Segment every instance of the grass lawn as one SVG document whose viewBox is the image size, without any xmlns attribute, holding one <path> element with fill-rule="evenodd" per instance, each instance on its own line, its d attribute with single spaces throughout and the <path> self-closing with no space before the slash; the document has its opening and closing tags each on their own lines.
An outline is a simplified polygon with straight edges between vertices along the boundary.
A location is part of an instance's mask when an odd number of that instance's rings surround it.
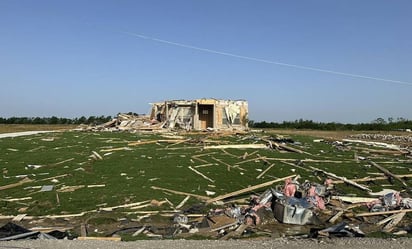
<svg viewBox="0 0 412 249">
<path fill-rule="evenodd" d="M 207 191 L 215 192 L 216 196 L 294 174 L 299 174 L 302 180 L 321 183 L 326 177 L 311 170 L 310 165 L 349 179 L 373 176 L 371 173 L 381 173 L 378 169 L 369 166 L 366 161 L 358 161 L 354 159 L 355 150 L 342 151 L 337 149 L 329 143 L 312 141 L 317 137 L 298 134 L 289 136 L 297 143 L 289 146 L 307 152 L 302 154 L 268 149 L 204 149 L 204 145 L 265 143 L 258 138 L 262 136 L 276 136 L 272 133 L 217 136 L 207 133 L 179 134 L 179 137 L 172 134 L 89 132 L 66 131 L 0 139 L 0 166 L 3 176 L 0 182 L 0 187 L 17 183 L 26 177 L 32 180 L 17 186 L 1 190 L 0 215 L 16 215 L 23 213 L 33 216 L 71 214 L 149 200 L 169 201 L 160 207 L 148 205 L 137 210 L 171 210 L 183 200 L 186 196 L 151 188 L 154 186 L 204 196 Z M 373 154 L 362 150 L 366 145 L 356 145 L 356 155 L 371 158 L 395 174 L 410 174 L 411 170 L 410 163 L 399 161 L 400 156 Z M 402 190 L 403 186 L 395 180 L 391 186 L 385 186 L 390 182 L 383 180 L 365 183 L 374 192 L 387 188 Z M 335 186 L 340 193 L 347 195 L 368 196 L 366 192 L 350 185 L 340 184 Z M 124 211 L 137 211 L 126 208 L 120 208 L 113 211 L 109 217 L 124 216 Z M 260 179 L 255 178 L 271 165 L 258 157 L 266 157 L 267 161 L 275 164 Z M 192 196 L 183 208 L 203 202 Z M 44 185 L 53 185 L 53 191 L 40 191 Z M 175 139 L 191 139 L 187 142 L 169 142 Z M 210 179 L 205 178 L 191 170 L 190 166 Z M 138 141 L 143 142 L 139 145 L 128 145 Z M 298 166 L 293 166 L 298 161 L 304 161 Z M 256 192 L 262 193 L 265 188 Z M 248 197 L 250 192 L 242 196 Z"/>
<path fill-rule="evenodd" d="M 71 132 L 67 131 L 12 138 L 0 139 L 0 165 L 3 172 L 2 185 L 17 183 L 25 176 L 35 181 L 2 191 L 2 198 L 17 198 L 32 197 L 31 201 L 25 202 L 28 206 L 27 213 L 33 215 L 72 213 L 95 209 L 99 206 L 113 206 L 152 199 L 162 200 L 166 198 L 176 205 L 185 197 L 151 189 L 154 186 L 206 196 L 206 191 L 212 191 L 219 195 L 278 178 L 297 173 L 307 180 L 319 182 L 325 177 L 315 175 L 312 170 L 306 171 L 283 163 L 278 159 L 289 159 L 291 163 L 304 159 L 314 159 L 315 162 L 305 163 L 304 167 L 314 166 L 350 179 L 364 177 L 373 172 L 378 173 L 378 169 L 370 168 L 364 163 L 357 163 L 354 159 L 354 151 L 338 152 L 328 143 L 313 143 L 313 137 L 299 135 L 291 137 L 302 144 L 296 147 L 313 155 L 267 150 L 243 149 L 203 150 L 203 144 L 194 142 L 177 144 L 161 143 L 144 144 L 136 146 L 127 146 L 131 142 L 139 141 L 166 140 L 160 135 L 137 133 L 97 133 Z M 207 139 L 222 144 L 256 143 L 251 136 L 247 135 L 238 136 L 233 135 Z M 241 156 L 247 153 L 255 153 L 250 158 L 265 156 L 276 164 L 261 179 L 255 179 L 268 165 L 261 160 L 254 160 L 244 163 Z M 16 202 L 4 202 L 0 210 L 2 214 L 17 214 L 22 205 Z M 393 163 L 385 167 L 398 174 L 410 174 L 409 165 L 401 163 Z M 363 195 L 362 191 L 351 186 L 340 185 L 341 192 Z M 65 186 L 86 186 L 70 192 L 59 192 Z M 53 191 L 40 192 L 39 187 L 45 185 L 54 185 Z M 205 138 L 203 134 L 184 136 L 195 141 Z M 188 168 L 190 165 L 213 181 L 205 179 Z M 92 158 L 93 151 L 102 156 L 102 160 Z M 369 187 L 378 191 L 383 188 L 378 184 Z M 397 159 L 386 155 L 384 161 Z M 106 185 L 103 187 L 86 187 L 90 185 Z M 60 205 L 57 205 L 56 190 L 59 196 Z M 202 155 L 199 160 L 191 157 L 195 155 Z M 192 197 L 188 203 L 199 202 Z M 53 176 L 68 175 L 54 180 Z M 106 152 L 114 148 L 122 149 Z M 43 181 L 46 177 L 52 179 Z M 400 186 L 395 182 L 395 188 Z M 379 164 L 380 158 L 375 159 Z"/>
</svg>

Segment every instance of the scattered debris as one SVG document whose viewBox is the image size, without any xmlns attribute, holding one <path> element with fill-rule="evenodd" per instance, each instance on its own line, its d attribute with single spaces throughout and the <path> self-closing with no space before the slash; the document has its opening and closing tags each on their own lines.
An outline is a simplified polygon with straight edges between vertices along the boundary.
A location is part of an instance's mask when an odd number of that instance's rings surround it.
<svg viewBox="0 0 412 249">
<path fill-rule="evenodd" d="M 183 185 L 164 184 L 170 188 L 151 186 L 149 191 L 156 190 L 156 196 L 140 202 L 137 194 L 130 194 L 115 206 L 108 206 L 109 201 L 102 199 L 88 211 L 71 214 L 61 207 L 76 194 L 71 192 L 81 189 L 96 193 L 98 189 L 85 188 L 102 188 L 110 185 L 105 176 L 89 185 L 84 182 L 70 181 L 71 185 L 59 178 L 71 176 L 67 174 L 35 180 L 29 179 L 46 174 L 46 166 L 58 166 L 76 159 L 57 158 L 53 164 L 26 164 L 26 170 L 38 173 L 8 176 L 8 168 L 3 168 L 3 177 L 9 182 L 16 177 L 23 180 L 0 187 L 1 191 L 37 181 L 36 186 L 25 186 L 20 188 L 28 192 L 24 195 L 6 194 L 0 201 L 13 207 L 19 215 L 5 215 L 0 217 L 18 223 L 46 219 L 55 219 L 67 221 L 73 218 L 81 219 L 80 239 L 103 240 L 122 240 L 117 233 L 126 232 L 133 236 L 145 236 L 149 238 L 170 238 L 190 236 L 197 234 L 224 240 L 246 236 L 251 233 L 264 234 L 262 227 L 268 224 L 278 226 L 295 225 L 313 229 L 307 237 L 361 237 L 366 235 L 360 229 L 361 225 L 374 226 L 379 231 L 395 234 L 402 234 L 407 231 L 405 224 L 411 217 L 405 213 L 412 212 L 412 201 L 408 184 L 410 156 L 409 147 L 387 144 L 374 141 L 316 139 L 312 140 L 320 149 L 310 150 L 310 144 L 297 142 L 287 137 L 231 132 L 224 135 L 212 131 L 242 127 L 238 118 L 245 114 L 241 102 L 226 107 L 217 102 L 202 100 L 198 102 L 173 101 L 157 104 L 152 117 L 120 113 L 116 119 L 99 126 L 85 128 L 85 130 L 131 131 L 185 129 L 185 133 L 167 133 L 155 138 L 151 135 L 118 140 L 105 137 L 103 146 L 85 149 L 81 156 L 92 158 L 84 162 L 64 165 L 76 175 L 94 175 L 93 160 L 108 160 L 124 151 L 135 154 L 135 158 L 151 163 L 174 156 L 180 161 L 175 165 L 180 170 L 189 172 L 188 176 L 200 183 L 189 190 Z M 30 216 L 32 206 L 37 200 L 25 196 L 53 190 L 50 201 L 64 211 L 56 215 Z M 149 189 L 147 183 L 155 181 L 161 186 L 166 177 L 158 177 L 145 168 L 135 174 L 122 167 L 115 174 L 123 179 L 139 179 L 139 181 L 127 181 L 128 185 L 138 182 L 138 188 Z M 88 219 L 92 216 L 122 214 L 116 218 L 117 232 L 109 233 L 89 227 Z M 225 179 L 211 173 L 215 166 L 223 166 L 224 174 L 235 174 L 240 178 L 235 180 L 242 189 L 227 193 L 220 181 Z M 6 235 L 3 240 L 48 237 L 34 230 L 22 229 L 22 233 Z M 348 165 L 356 165 L 369 172 L 360 172 L 361 177 L 351 173 L 352 180 L 345 177 L 342 168 Z M 391 183 L 396 179 L 390 190 L 380 191 L 382 184 L 378 185 L 374 181 L 387 180 Z M 145 151 L 145 145 L 154 147 L 156 151 L 168 151 L 163 155 L 151 154 Z M 163 227 L 154 225 L 157 218 L 167 219 L 171 222 Z M 369 197 L 364 197 L 359 190 L 352 192 L 348 191 L 352 186 L 368 192 Z M 242 182 L 245 177 L 256 180 L 256 185 L 251 186 Z M 58 143 L 57 137 L 39 140 Z M 205 132 L 193 134 L 189 131 L 200 128 Z M 210 118 L 209 111 L 219 116 L 216 120 Z M 109 145 L 114 141 L 124 144 L 117 147 Z M 37 182 L 51 181 L 54 185 L 45 185 Z M 305 173 L 306 181 L 297 173 Z M 221 136 L 230 136 L 230 138 L 218 140 Z M 285 176 L 290 170 L 294 175 Z M 364 145 L 384 148 L 368 148 Z M 271 181 L 260 183 L 269 177 Z M 395 141 L 402 138 L 390 138 Z M 287 157 L 278 157 L 284 153 Z M 187 164 L 179 163 L 186 160 Z"/>
</svg>

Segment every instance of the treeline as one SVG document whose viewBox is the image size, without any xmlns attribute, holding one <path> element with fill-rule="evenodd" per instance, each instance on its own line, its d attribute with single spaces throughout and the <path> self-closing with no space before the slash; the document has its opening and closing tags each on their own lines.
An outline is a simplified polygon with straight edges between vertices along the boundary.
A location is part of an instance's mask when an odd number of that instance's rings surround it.
<svg viewBox="0 0 412 249">
<path fill-rule="evenodd" d="M 398 119 L 389 118 L 386 120 L 382 118 L 378 118 L 369 123 L 364 123 L 352 124 L 332 122 L 327 123 L 321 122 L 317 122 L 310 120 L 305 120 L 301 119 L 293 121 L 283 121 L 282 123 L 272 122 L 268 122 L 264 121 L 260 122 L 249 121 L 249 128 L 263 128 L 286 129 L 302 129 L 325 130 L 387 130 L 385 131 L 394 130 L 401 130 L 412 129 L 412 120 L 408 120 L 403 118 L 396 118 Z"/>
<path fill-rule="evenodd" d="M 55 124 L 101 124 L 109 121 L 112 120 L 112 116 L 91 116 L 87 117 L 83 116 L 79 118 L 64 118 L 53 116 L 51 117 L 16 117 L 4 118 L 0 117 L 0 124 L 46 124 L 50 125 Z"/>
</svg>

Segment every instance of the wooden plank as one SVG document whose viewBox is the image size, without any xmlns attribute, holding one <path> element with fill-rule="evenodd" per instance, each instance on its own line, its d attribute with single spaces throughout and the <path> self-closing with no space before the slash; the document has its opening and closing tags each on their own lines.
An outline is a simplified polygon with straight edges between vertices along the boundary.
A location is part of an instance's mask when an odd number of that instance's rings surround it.
<svg viewBox="0 0 412 249">
<path fill-rule="evenodd" d="M 324 173 L 324 174 L 337 179 L 344 181 L 344 182 L 359 188 L 363 190 L 365 190 L 369 192 L 372 192 L 371 189 L 368 188 L 362 185 L 358 184 L 357 183 L 347 179 L 346 177 L 336 176 L 338 175 L 328 172 L 327 172 L 323 170 L 310 166 L 311 169 Z"/>
<path fill-rule="evenodd" d="M 26 215 L 27 217 L 27 214 L 20 214 L 16 216 L 11 220 L 14 222 L 19 222 L 23 220 Z"/>
<path fill-rule="evenodd" d="M 92 153 L 94 156 L 96 158 L 100 160 L 103 160 L 103 158 L 100 154 L 95 151 L 92 151 Z"/>
<path fill-rule="evenodd" d="M 118 148 L 104 149 L 100 150 L 100 152 L 111 152 L 116 151 L 127 150 L 131 150 L 131 148 L 127 147 L 116 147 Z"/>
<path fill-rule="evenodd" d="M 386 176 L 391 177 L 399 181 L 405 186 L 407 186 L 407 185 L 402 179 L 385 168 L 372 161 L 369 161 L 370 164 L 375 167 L 382 171 Z"/>
<path fill-rule="evenodd" d="M 359 217 L 375 216 L 378 215 L 393 214 L 400 213 L 405 212 L 403 213 L 412 212 L 412 209 L 403 209 L 401 210 L 393 210 L 389 211 L 375 212 L 370 212 L 357 214 L 354 216 Z"/>
<path fill-rule="evenodd" d="M 157 140 L 151 140 L 147 141 L 140 141 L 132 142 L 128 143 L 128 146 L 135 146 L 148 144 L 152 144 L 157 143 Z"/>
<path fill-rule="evenodd" d="M 351 179 L 351 181 L 358 182 L 367 182 L 377 180 L 386 180 L 389 178 L 385 176 L 379 176 L 377 177 L 367 177 L 356 179 Z M 397 177 L 404 178 L 412 178 L 412 174 L 408 174 L 404 175 L 396 175 Z M 343 183 L 344 183 L 344 181 L 338 180 L 332 182 L 336 184 Z"/>
<path fill-rule="evenodd" d="M 274 183 L 286 180 L 286 179 L 295 177 L 297 175 L 292 175 L 285 177 L 267 182 L 256 185 L 239 190 L 233 192 L 218 196 L 214 198 L 207 200 L 206 203 L 210 203 L 221 200 L 226 198 L 231 197 L 245 193 L 258 189 L 272 185 Z"/>
<path fill-rule="evenodd" d="M 33 198 L 31 197 L 23 197 L 21 198 L 16 198 L 4 199 L 0 199 L 2 201 L 11 202 L 15 202 L 27 200 L 31 200 Z"/>
<path fill-rule="evenodd" d="M 244 160 L 244 161 L 236 163 L 236 165 L 238 165 L 246 163 L 253 161 L 260 160 L 264 160 L 267 158 L 265 157 L 257 156 L 259 157 L 248 159 L 249 160 Z"/>
<path fill-rule="evenodd" d="M 356 149 L 365 151 L 373 153 L 381 154 L 398 155 L 404 155 L 409 153 L 406 151 L 389 150 L 379 150 L 367 148 L 361 147 L 352 147 Z"/>
<path fill-rule="evenodd" d="M 311 155 L 310 153 L 294 148 L 290 146 L 284 145 L 286 144 L 281 144 L 273 142 L 273 145 L 274 143 L 276 147 L 279 147 L 283 149 L 288 151 L 297 153 L 302 154 L 306 154 Z"/>
<path fill-rule="evenodd" d="M 147 200 L 139 202 L 138 202 L 126 204 L 115 206 L 110 207 L 106 207 L 100 208 L 100 210 L 105 211 L 112 211 L 119 208 L 128 208 L 132 207 L 137 206 L 151 202 L 151 200 Z"/>
<path fill-rule="evenodd" d="M 87 225 L 83 223 L 82 223 L 80 227 L 80 233 L 81 237 L 86 237 L 87 235 Z"/>
<path fill-rule="evenodd" d="M 242 235 L 245 229 L 246 230 L 249 226 L 250 225 L 242 224 L 238 226 L 238 228 L 234 231 L 230 232 L 224 236 L 219 239 L 220 240 L 229 240 L 229 239 L 238 237 Z"/>
<path fill-rule="evenodd" d="M 209 197 L 205 196 L 203 196 L 195 194 L 183 192 L 169 189 L 159 187 L 155 186 L 151 186 L 152 189 L 165 191 L 168 192 L 180 195 L 191 196 L 203 201 L 206 201 L 210 199 Z"/>
<path fill-rule="evenodd" d="M 20 181 L 16 183 L 6 185 L 2 186 L 0 186 L 0 190 L 3 190 L 12 188 L 23 185 L 23 184 L 28 183 L 33 181 L 33 180 L 29 178 L 25 178 Z"/>
<path fill-rule="evenodd" d="M 394 228 L 403 218 L 406 214 L 407 213 L 397 213 L 399 214 L 395 214 L 389 223 L 384 226 L 382 230 L 385 232 L 391 232 Z"/>
<path fill-rule="evenodd" d="M 229 149 L 227 148 L 234 149 L 268 149 L 266 145 L 264 144 L 230 144 L 228 145 L 218 145 L 208 146 L 204 146 L 204 149 Z"/>
<path fill-rule="evenodd" d="M 215 181 L 206 176 L 202 173 L 195 169 L 190 166 L 188 168 L 205 179 L 213 183 L 215 182 Z"/>
<path fill-rule="evenodd" d="M 225 165 L 226 167 L 227 165 L 227 171 L 231 171 L 230 170 L 233 166 L 229 164 L 228 164 L 225 162 L 224 162 L 221 160 L 214 157 L 211 157 L 212 159 L 220 163 Z"/>
<path fill-rule="evenodd" d="M 262 172 L 256 177 L 256 179 L 260 179 L 264 174 L 272 168 L 275 164 L 272 164 Z"/>
<path fill-rule="evenodd" d="M 176 207 L 176 209 L 179 209 L 189 200 L 190 196 L 186 196 Z"/>
<path fill-rule="evenodd" d="M 79 240 L 94 240 L 111 241 L 121 241 L 121 238 L 119 237 L 80 237 L 82 236 L 76 238 Z"/>
<path fill-rule="evenodd" d="M 362 197 L 344 196 L 332 196 L 332 199 L 339 200 L 344 202 L 353 203 L 364 203 L 378 200 L 378 198 Z"/>
<path fill-rule="evenodd" d="M 335 215 L 328 220 L 329 223 L 334 223 L 337 219 L 343 215 L 344 211 L 342 210 L 339 211 L 339 212 L 335 214 Z"/>
<path fill-rule="evenodd" d="M 62 178 L 70 175 L 68 174 L 62 174 L 64 175 L 60 175 L 46 178 L 37 180 L 34 182 L 45 181 L 55 179 Z"/>
<path fill-rule="evenodd" d="M 212 166 L 216 164 L 213 163 L 205 163 L 207 164 L 198 165 L 194 166 L 194 168 L 198 168 Z"/>
</svg>

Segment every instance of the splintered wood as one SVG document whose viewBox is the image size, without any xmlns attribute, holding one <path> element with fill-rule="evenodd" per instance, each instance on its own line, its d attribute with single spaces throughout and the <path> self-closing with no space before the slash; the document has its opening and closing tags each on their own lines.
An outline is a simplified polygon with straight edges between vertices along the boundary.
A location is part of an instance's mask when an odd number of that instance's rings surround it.
<svg viewBox="0 0 412 249">
<path fill-rule="evenodd" d="M 214 198 L 210 199 L 207 200 L 206 203 L 212 203 L 220 200 L 238 195 L 252 191 L 258 189 L 272 185 L 274 183 L 284 181 L 289 178 L 292 178 L 296 176 L 297 175 L 291 175 L 286 177 L 285 177 L 267 182 L 252 186 L 236 191 L 222 195 L 218 196 Z"/>
<path fill-rule="evenodd" d="M 255 178 L 258 179 L 259 179 L 267 172 L 275 165 L 273 164 L 272 164 L 261 173 Z"/>
<path fill-rule="evenodd" d="M 211 199 L 209 197 L 205 196 L 203 196 L 195 194 L 183 192 L 169 189 L 159 187 L 155 186 L 150 187 L 155 190 L 160 190 L 176 194 L 180 195 L 191 196 L 203 201 Z"/>
<path fill-rule="evenodd" d="M 365 190 L 369 192 L 372 192 L 372 190 L 362 185 L 358 184 L 357 183 L 350 180 L 349 180 L 345 177 L 338 176 L 332 173 L 324 171 L 324 170 L 319 169 L 315 167 L 310 166 L 310 168 L 316 171 L 318 171 L 324 173 L 324 174 L 337 179 L 344 181 L 344 182 L 354 186 L 363 190 Z"/>
<path fill-rule="evenodd" d="M 214 183 L 214 180 L 213 180 L 206 176 L 202 173 L 198 171 L 190 166 L 188 168 L 197 174 L 201 176 L 205 179 L 213 183 Z"/>
</svg>

